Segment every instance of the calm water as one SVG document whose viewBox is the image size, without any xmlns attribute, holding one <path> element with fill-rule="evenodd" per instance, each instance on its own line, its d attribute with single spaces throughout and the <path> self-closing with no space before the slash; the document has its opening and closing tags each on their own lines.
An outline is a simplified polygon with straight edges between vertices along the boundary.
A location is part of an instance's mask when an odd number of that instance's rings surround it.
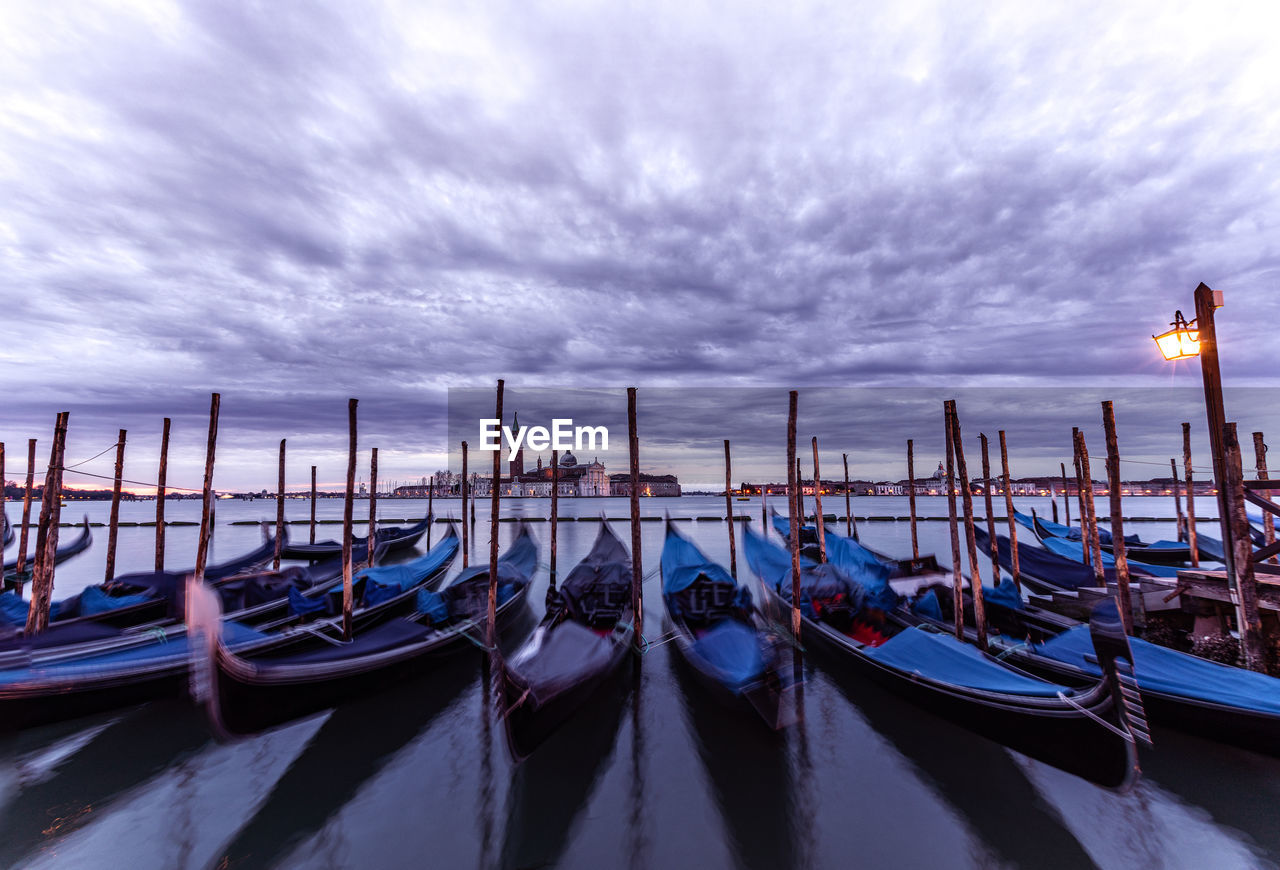
<svg viewBox="0 0 1280 870">
<path fill-rule="evenodd" d="M 1022 757 L 908 706 L 866 682 L 836 677 L 821 661 L 806 662 L 805 724 L 781 736 L 705 700 L 664 645 L 645 654 L 628 684 L 602 695 L 524 765 L 510 763 L 476 651 L 461 652 L 431 676 L 250 739 L 222 745 L 211 738 L 199 714 L 178 702 L 160 703 L 0 738 L 0 866 L 69 867 L 632 867 L 636 868 L 923 867 L 1264 867 L 1280 863 L 1280 761 L 1157 730 L 1155 751 L 1144 754 L 1142 784 L 1126 795 L 1113 794 Z M 233 520 L 274 518 L 274 502 L 219 502 L 214 559 L 227 558 L 256 544 L 257 528 L 227 525 Z M 657 569 L 663 524 L 643 523 L 647 637 L 657 640 L 664 633 Z M 101 579 L 106 535 L 103 528 L 91 550 L 59 568 L 55 598 Z M 642 501 L 645 515 L 723 516 L 723 499 L 693 497 Z M 153 528 L 122 528 L 118 571 L 145 569 L 152 563 Z M 598 528 L 592 522 L 560 526 L 559 557 L 562 572 L 587 551 Z M 861 527 L 866 543 L 892 553 L 910 551 L 908 523 L 878 522 Z M 682 527 L 711 557 L 728 562 L 726 523 L 688 521 Z M 169 567 L 182 568 L 194 563 L 195 528 L 170 528 Z M 626 500 L 563 500 L 564 514 L 626 516 Z M 855 515 L 906 515 L 906 499 L 856 499 Z M 1170 516 L 1172 499 L 1127 499 L 1130 515 Z M 921 550 L 945 553 L 947 525 L 921 523 Z M 378 513 L 391 519 L 422 516 L 424 502 L 386 501 Z M 536 577 L 519 637 L 541 610 L 546 567 Z M 106 518 L 107 503 L 70 504 L 63 517 Z M 504 502 L 504 511 L 546 517 L 547 500 Z M 169 503 L 168 519 L 198 519 L 198 502 Z M 1146 539 L 1174 536 L 1172 522 L 1134 525 Z M 152 519 L 153 503 L 123 504 L 122 520 Z M 479 513 L 477 555 L 487 559 L 487 502 Z M 943 499 L 921 499 L 922 514 L 945 514 Z M 759 523 L 761 505 L 755 500 L 734 505 Z M 321 502 L 320 517 L 340 517 L 341 501 Z M 289 518 L 306 518 L 308 502 L 289 501 Z M 1019 509 L 1048 508 L 1046 499 L 1017 499 Z M 535 525 L 546 554 L 548 524 Z M 320 537 L 336 536 L 339 526 L 321 526 Z M 1202 515 L 1213 515 L 1211 500 L 1198 501 Z M 823 508 L 844 514 L 842 498 Z M 515 526 L 500 526 L 503 545 Z"/>
</svg>

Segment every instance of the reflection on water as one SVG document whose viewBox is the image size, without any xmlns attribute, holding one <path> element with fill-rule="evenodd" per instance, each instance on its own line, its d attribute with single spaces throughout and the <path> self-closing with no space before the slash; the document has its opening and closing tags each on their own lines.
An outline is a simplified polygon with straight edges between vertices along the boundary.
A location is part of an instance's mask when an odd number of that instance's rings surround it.
<svg viewBox="0 0 1280 870">
<path fill-rule="evenodd" d="M 1269 866 L 1280 853 L 1280 827 L 1273 823 L 1280 792 L 1280 761 L 1161 731 L 1143 761 L 1146 779 L 1132 794 L 1115 795 L 1033 762 L 907 705 L 871 682 L 840 676 L 832 662 L 806 657 L 803 724 L 776 735 L 763 728 L 753 712 L 722 709 L 683 671 L 670 645 L 656 645 L 635 663 L 634 672 L 593 699 L 528 761 L 515 766 L 503 746 L 488 666 L 474 647 L 442 660 L 430 675 L 233 745 L 213 743 L 198 712 L 180 703 L 157 704 L 0 738 L 0 866 L 240 867 L 546 867 L 715 868 Z M 224 558 L 257 544 L 258 528 L 228 523 L 273 515 L 273 502 L 220 502 L 218 548 Z M 648 638 L 662 634 L 658 564 L 663 524 L 643 523 Z M 58 597 L 100 579 L 104 551 L 99 544 L 58 570 Z M 151 562 L 152 529 L 125 527 L 120 531 L 120 570 L 147 568 Z M 645 515 L 719 516 L 722 499 L 645 499 Z M 589 550 L 599 525 L 569 521 L 561 526 L 559 563 L 570 565 Z M 728 562 L 726 523 L 689 521 L 681 526 L 710 557 Z M 910 549 L 907 523 L 864 523 L 859 528 L 866 542 L 891 553 Z M 565 500 L 564 514 L 626 516 L 623 500 Z M 531 606 L 510 634 L 512 644 L 536 622 L 547 580 L 543 567 L 528 596 Z M 191 563 L 196 530 L 178 526 L 168 530 L 173 565 Z M 426 510 L 423 502 L 386 501 L 380 515 L 412 519 Z M 921 523 L 922 550 L 946 546 L 946 523 Z M 905 515 L 892 499 L 860 499 L 858 514 Z M 479 503 L 474 553 L 488 558 L 487 502 Z M 1173 504 L 1159 498 L 1130 508 L 1135 515 L 1168 515 Z M 1139 526 L 1144 538 L 1173 537 L 1171 523 Z M 171 503 L 170 518 L 193 519 L 199 503 Z M 149 519 L 153 504 L 124 505 L 125 520 Z M 534 517 L 547 515 L 545 500 L 508 505 Z M 944 500 L 922 500 L 921 513 L 946 513 Z M 341 515 L 341 500 L 320 503 L 320 517 Z M 546 562 L 548 523 L 534 524 Z M 306 517 L 308 502 L 290 501 L 289 516 Z M 734 505 L 759 523 L 759 503 Z M 1018 508 L 1046 507 L 1046 499 L 1018 499 Z M 105 519 L 106 503 L 92 503 L 91 519 Z M 505 544 L 516 524 L 503 523 L 499 542 Z"/>
</svg>

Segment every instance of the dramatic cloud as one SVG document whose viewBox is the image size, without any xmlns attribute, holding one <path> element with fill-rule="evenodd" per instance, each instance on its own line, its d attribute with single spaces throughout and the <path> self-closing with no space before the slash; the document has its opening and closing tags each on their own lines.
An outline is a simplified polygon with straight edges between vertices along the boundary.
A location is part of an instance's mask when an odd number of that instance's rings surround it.
<svg viewBox="0 0 1280 870">
<path fill-rule="evenodd" d="M 1188 387 L 1121 420 L 1132 440 L 1167 456 L 1180 419 L 1200 420 L 1197 367 L 1159 365 L 1149 339 L 1203 280 L 1228 294 L 1218 321 L 1229 383 L 1268 385 L 1280 311 L 1280 187 L 1274 170 L 1280 131 L 1273 5 L 907 4 L 246 4 L 139 0 L 132 4 L 17 4 L 0 36 L 0 297 L 5 315 L 0 433 L 14 455 L 63 408 L 72 410 L 72 458 L 90 457 L 129 427 L 132 477 L 151 480 L 161 416 L 175 417 L 175 476 L 197 483 L 209 391 L 224 393 L 220 486 L 269 486 L 278 437 L 289 437 L 299 483 L 313 461 L 331 483 L 341 474 L 346 396 L 361 397 L 362 446 L 380 445 L 384 477 L 415 478 L 445 462 L 448 388 L 472 386 L 698 387 L 982 387 L 994 410 L 984 430 L 1038 420 L 1040 443 L 1017 440 L 1030 471 L 1048 471 L 1070 424 L 1096 425 L 1096 402 L 1123 386 Z M 898 455 L 902 438 L 939 428 L 937 407 L 878 393 L 872 409 L 832 408 L 831 433 L 856 433 L 856 450 Z M 703 409 L 674 440 L 754 439 L 755 424 Z M 1011 387 L 1097 388 L 1057 417 Z M 806 394 L 804 432 L 826 427 L 817 395 Z M 1227 409 L 1249 426 L 1255 405 Z"/>
</svg>

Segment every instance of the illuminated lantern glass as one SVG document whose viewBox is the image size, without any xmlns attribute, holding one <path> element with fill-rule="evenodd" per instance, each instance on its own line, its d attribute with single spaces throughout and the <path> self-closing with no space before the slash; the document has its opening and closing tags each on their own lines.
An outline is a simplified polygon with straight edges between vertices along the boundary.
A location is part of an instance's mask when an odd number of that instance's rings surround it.
<svg viewBox="0 0 1280 870">
<path fill-rule="evenodd" d="M 1158 336 L 1152 336 L 1166 361 L 1172 361 L 1185 359 L 1197 356 L 1200 351 L 1199 330 L 1194 328 L 1183 317 L 1180 311 L 1175 314 L 1175 321 L 1171 324 L 1174 328 Z"/>
</svg>

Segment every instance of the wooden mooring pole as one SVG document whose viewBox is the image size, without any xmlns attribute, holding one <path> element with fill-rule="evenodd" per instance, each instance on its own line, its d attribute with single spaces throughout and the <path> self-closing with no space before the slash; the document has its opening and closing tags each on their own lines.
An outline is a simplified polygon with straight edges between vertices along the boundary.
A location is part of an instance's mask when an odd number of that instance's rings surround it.
<svg viewBox="0 0 1280 870">
<path fill-rule="evenodd" d="M 791 552 L 792 570 L 792 630 L 798 644 L 801 637 L 801 615 L 800 604 L 801 582 L 800 557 L 800 527 L 803 521 L 802 510 L 802 503 L 799 497 L 800 487 L 796 440 L 797 436 L 798 392 L 793 390 L 789 394 L 789 404 L 787 438 L 787 461 L 789 482 L 789 489 L 793 494 L 790 506 L 789 529 L 789 548 Z"/>
<path fill-rule="evenodd" d="M 803 480 L 801 467 L 799 458 L 797 457 L 795 463 L 795 467 L 797 482 L 796 496 L 799 509 L 800 522 L 803 524 L 805 517 L 805 510 L 803 496 Z"/>
<path fill-rule="evenodd" d="M 212 481 L 215 461 L 220 407 L 220 393 L 213 393 L 211 397 L 210 416 L 206 448 L 206 459 L 202 490 L 202 517 L 197 547 L 195 577 L 196 584 L 203 582 L 205 569 L 212 538 L 215 512 L 215 499 Z"/>
<path fill-rule="evenodd" d="M 117 441 L 111 504 L 108 527 L 108 536 L 104 582 L 109 583 L 114 579 L 115 569 L 115 557 L 117 545 L 119 515 L 125 446 L 127 433 L 125 429 L 120 429 Z"/>
<path fill-rule="evenodd" d="M 1065 463 L 1060 463 L 1062 485 L 1063 489 L 1062 492 L 1064 512 L 1064 523 L 1070 527 L 1071 521 L 1069 493 L 1065 468 Z"/>
<path fill-rule="evenodd" d="M 1186 504 L 1186 539 L 1189 547 L 1192 567 L 1197 569 L 1199 565 L 1195 504 L 1194 479 L 1192 464 L 1190 422 L 1182 422 L 1183 440 L 1184 478 L 1187 493 Z"/>
<path fill-rule="evenodd" d="M 434 473 L 428 480 L 428 518 L 426 544 L 428 551 L 431 547 L 432 527 L 435 521 L 433 504 L 434 492 L 436 485 L 436 479 Z"/>
<path fill-rule="evenodd" d="M 1186 533 L 1185 524 L 1185 519 L 1182 508 L 1181 495 L 1181 485 L 1180 476 L 1177 466 L 1176 458 L 1170 457 L 1172 486 L 1175 505 L 1176 527 L 1176 539 L 1184 542 Z"/>
<path fill-rule="evenodd" d="M 490 528 L 488 601 L 486 622 L 487 630 L 487 646 L 491 656 L 496 659 L 497 649 L 496 612 L 497 607 L 498 539 L 500 504 L 501 449 L 493 451 L 491 493 L 491 515 Z M 495 417 L 500 432 L 501 430 L 503 415 L 504 379 L 497 380 Z"/>
<path fill-rule="evenodd" d="M 164 571 L 165 557 L 165 517 L 167 477 L 167 457 L 170 437 L 171 419 L 166 417 L 163 421 L 156 492 L 155 553 L 155 569 L 157 573 Z"/>
<path fill-rule="evenodd" d="M 557 559 L 558 502 L 559 477 L 558 468 L 559 455 L 557 450 L 553 450 L 551 460 L 552 465 L 551 476 L 552 483 L 550 513 L 550 557 L 549 564 L 550 586 L 553 590 L 556 585 Z"/>
<path fill-rule="evenodd" d="M 273 560 L 273 570 L 277 572 L 280 568 L 284 534 L 285 490 L 286 439 L 280 439 L 278 454 L 278 473 L 276 499 L 276 509 L 275 540 Z"/>
<path fill-rule="evenodd" d="M 956 500 L 953 423 L 952 419 L 953 407 L 949 400 L 944 402 L 944 418 L 946 465 L 946 485 L 948 504 L 948 514 L 953 574 L 953 593 L 954 629 L 957 638 L 963 640 L 964 633 L 962 573 Z"/>
<path fill-rule="evenodd" d="M 1000 448 L 1004 494 L 1011 555 L 1011 572 L 1016 589 L 1021 593 L 1021 583 L 1017 534 L 1017 524 L 1015 519 L 1007 450 L 1005 430 L 998 430 Z"/>
<path fill-rule="evenodd" d="M 846 533 L 848 537 L 854 537 L 849 476 L 848 471 L 848 453 L 842 454 L 844 479 L 844 492 L 846 504 Z"/>
<path fill-rule="evenodd" d="M 977 552 L 972 494 L 970 489 L 966 461 L 964 455 L 960 424 L 954 400 L 951 400 L 951 421 L 953 429 L 953 446 L 959 479 L 960 493 L 963 507 L 967 550 L 970 569 L 970 585 L 977 631 L 977 644 L 984 652 L 987 648 L 987 630 L 981 578 Z"/>
<path fill-rule="evenodd" d="M 1102 401 L 1102 409 L 1107 459 L 1106 466 L 1107 472 L 1111 519 L 1112 552 L 1117 580 L 1117 603 L 1126 635 L 1132 635 L 1134 631 L 1134 617 L 1130 592 L 1130 581 L 1124 537 L 1119 455 L 1113 405 L 1112 401 Z"/>
<path fill-rule="evenodd" d="M 992 481 L 989 457 L 989 445 L 987 437 L 984 433 L 980 433 L 981 454 L 986 522 L 990 545 L 993 576 L 993 586 L 998 587 L 1001 582 L 998 543 L 995 528 L 995 523 L 992 494 Z"/>
<path fill-rule="evenodd" d="M 469 545 L 467 513 L 468 489 L 467 473 L 468 469 L 468 445 L 466 441 L 461 441 L 462 467 L 459 488 L 461 503 L 462 541 L 463 569 L 469 567 Z M 498 481 L 496 477 L 492 482 L 491 487 L 498 487 Z"/>
<path fill-rule="evenodd" d="M 1267 449 L 1264 440 L 1264 432 L 1253 432 L 1252 436 L 1254 445 L 1257 480 L 1269 480 L 1266 457 Z M 1264 511 L 1263 521 L 1264 543 L 1269 546 L 1275 542 L 1274 516 Z M 1263 491 L 1261 495 L 1267 502 L 1272 502 L 1270 491 Z M 1270 556 L 1267 561 L 1273 564 L 1277 562 L 1277 556 Z"/>
<path fill-rule="evenodd" d="M 348 422 L 349 446 L 344 498 L 342 552 L 343 562 L 343 639 L 350 642 L 352 635 L 353 587 L 353 529 L 353 516 L 355 477 L 357 450 L 357 413 L 358 399 L 350 398 L 348 402 Z"/>
<path fill-rule="evenodd" d="M 20 579 L 25 568 L 28 548 L 31 505 L 33 496 L 36 455 L 37 439 L 29 439 L 28 446 L 28 456 L 22 514 L 22 527 L 19 532 L 19 547 L 17 555 L 16 572 Z M 16 594 L 21 595 L 22 584 L 19 582 L 16 587 Z"/>
<path fill-rule="evenodd" d="M 812 436 L 812 440 L 815 492 L 815 526 L 819 547 L 820 562 L 824 563 L 827 561 L 825 535 L 825 519 L 822 506 L 818 444 L 816 436 Z"/>
<path fill-rule="evenodd" d="M 66 435 L 69 421 L 69 412 L 60 412 L 57 416 L 48 469 L 42 494 L 32 578 L 32 597 L 25 629 L 27 636 L 44 631 L 48 624 L 54 575 L 54 556 L 57 545 L 61 498 L 61 483 Z"/>
<path fill-rule="evenodd" d="M 641 551 L 642 547 L 639 507 L 639 448 L 637 422 L 637 392 L 635 387 L 628 387 L 627 393 L 628 441 L 629 455 L 630 501 L 632 565 L 632 602 L 635 630 L 633 637 L 637 649 L 642 649 L 645 642 L 643 638 L 643 575 Z"/>
<path fill-rule="evenodd" d="M 374 446 L 371 450 L 371 459 L 368 532 L 367 537 L 367 566 L 372 567 L 376 564 L 377 534 L 376 512 L 377 498 L 378 448 Z"/>
<path fill-rule="evenodd" d="M 1081 473 L 1085 488 L 1084 510 L 1087 522 L 1084 530 L 1087 537 L 1087 542 L 1082 540 L 1082 544 L 1086 544 L 1090 549 L 1093 570 L 1099 586 L 1106 588 L 1105 568 L 1102 558 L 1091 467 L 1085 438 L 1082 432 L 1076 430 Z"/>
<path fill-rule="evenodd" d="M 309 533 L 309 543 L 315 544 L 316 524 L 317 484 L 317 466 L 312 465 L 310 469 L 311 476 L 310 481 L 311 485 L 310 492 L 310 510 Z"/>
<path fill-rule="evenodd" d="M 725 471 L 725 491 L 726 513 L 728 520 L 728 527 L 730 562 L 730 569 L 731 575 L 736 581 L 736 536 L 732 496 L 732 473 L 730 443 L 730 439 L 724 439 Z"/>
<path fill-rule="evenodd" d="M 1055 523 L 1059 522 L 1059 512 L 1056 494 L 1052 480 L 1049 480 L 1050 486 L 1051 509 L 1052 519 Z"/>
<path fill-rule="evenodd" d="M 1252 542 L 1246 510 L 1244 479 L 1241 451 L 1235 423 L 1224 423 L 1222 438 L 1224 453 L 1221 464 L 1225 475 L 1224 500 L 1230 512 L 1231 539 L 1234 549 L 1234 564 L 1237 589 L 1237 615 L 1241 652 L 1246 669 L 1265 673 L 1267 668 L 1253 559 Z M 1269 523 L 1272 515 L 1266 514 L 1263 520 Z"/>
<path fill-rule="evenodd" d="M 917 530 L 916 489 L 914 472 L 913 439 L 907 439 L 908 488 L 910 535 L 911 539 L 913 560 L 919 558 L 919 550 Z"/>
</svg>

